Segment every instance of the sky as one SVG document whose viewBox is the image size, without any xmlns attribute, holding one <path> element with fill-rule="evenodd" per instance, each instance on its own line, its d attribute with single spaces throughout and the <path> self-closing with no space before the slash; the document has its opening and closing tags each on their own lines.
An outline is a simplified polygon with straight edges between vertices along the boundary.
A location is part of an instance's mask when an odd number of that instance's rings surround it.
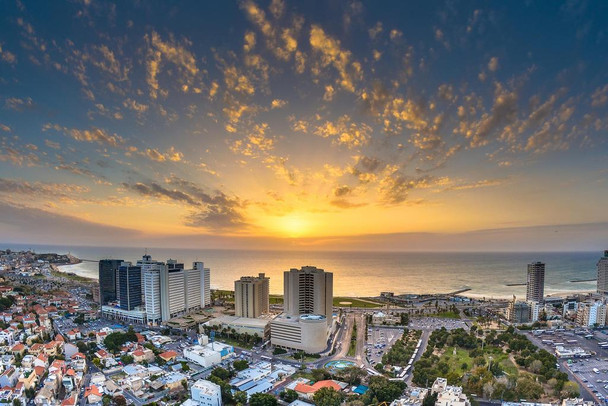
<svg viewBox="0 0 608 406">
<path fill-rule="evenodd" d="M 38 2 L 0 1 L 0 241 L 46 244 L 157 246 L 214 248 L 416 250 L 596 250 L 608 247 L 608 144 L 608 3 L 599 1 L 552 1 L 497 2 L 477 1 L 237 1 L 107 2 L 98 0 Z"/>
</svg>

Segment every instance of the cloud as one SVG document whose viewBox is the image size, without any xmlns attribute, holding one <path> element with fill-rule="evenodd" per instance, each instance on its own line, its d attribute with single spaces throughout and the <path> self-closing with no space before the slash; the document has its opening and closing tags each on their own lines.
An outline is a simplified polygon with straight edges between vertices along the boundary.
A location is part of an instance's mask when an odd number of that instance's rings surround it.
<svg viewBox="0 0 608 406">
<path fill-rule="evenodd" d="M 498 70 L 499 66 L 499 61 L 498 57 L 492 57 L 488 63 L 488 70 L 492 72 L 496 72 Z"/>
<path fill-rule="evenodd" d="M 45 140 L 45 145 L 50 148 L 56 149 L 60 149 L 60 144 L 56 142 L 46 139 Z"/>
<path fill-rule="evenodd" d="M 375 26 L 369 29 L 368 32 L 369 35 L 372 40 L 375 40 L 378 36 L 383 30 L 383 26 L 382 22 L 378 21 L 375 25 Z"/>
<path fill-rule="evenodd" d="M 262 123 L 260 124 L 256 124 L 254 127 L 245 138 L 234 141 L 230 146 L 230 148 L 233 152 L 252 157 L 259 157 L 266 154 L 270 151 L 274 149 L 275 141 L 267 135 L 269 128 L 268 123 Z"/>
<path fill-rule="evenodd" d="M 149 149 L 151 148 L 146 149 L 145 154 L 148 158 L 154 161 L 158 162 L 162 162 L 169 161 L 178 162 L 183 159 L 183 153 L 179 152 L 172 146 L 163 153 L 155 149 Z"/>
<path fill-rule="evenodd" d="M 35 108 L 35 104 L 32 99 L 33 98 L 28 97 L 24 98 L 16 98 L 12 97 L 14 98 L 9 98 L 5 99 L 5 108 L 11 110 L 21 112 Z"/>
<path fill-rule="evenodd" d="M 473 123 L 472 128 L 465 133 L 466 138 L 469 138 L 471 146 L 476 147 L 484 145 L 488 143 L 488 139 L 491 135 L 500 136 L 505 128 L 516 121 L 518 110 L 517 101 L 518 103 L 518 94 L 516 90 L 512 90 L 505 88 L 501 83 L 496 83 L 495 87 L 493 105 L 490 113 L 484 113 L 479 121 Z"/>
<path fill-rule="evenodd" d="M 333 38 L 326 34 L 324 30 L 318 25 L 312 25 L 310 32 L 310 45 L 313 51 L 320 55 L 320 66 L 312 71 L 318 76 L 322 69 L 332 65 L 337 72 L 339 76 L 337 83 L 344 89 L 350 92 L 355 92 L 355 82 L 362 79 L 361 65 L 357 62 L 351 62 L 352 56 L 350 51 L 342 49 L 340 41 Z"/>
<path fill-rule="evenodd" d="M 337 187 L 334 191 L 334 195 L 337 197 L 343 197 L 348 195 L 352 193 L 352 188 L 349 186 L 345 185 Z"/>
<path fill-rule="evenodd" d="M 266 47 L 279 59 L 287 62 L 297 51 L 298 45 L 297 36 L 303 23 L 301 18 L 293 18 L 292 22 L 292 26 L 283 28 L 273 25 L 267 17 L 266 14 L 257 4 L 250 0 L 241 2 L 241 7 L 245 12 L 248 19 L 261 31 L 266 43 Z M 273 1 L 270 6 L 270 11 L 276 17 L 283 13 L 284 7 L 282 1 Z"/>
<path fill-rule="evenodd" d="M 7 143 L 3 138 L 0 144 L 0 162 L 8 162 L 16 166 L 26 166 L 31 167 L 40 165 L 40 159 L 38 155 L 34 152 L 30 150 L 26 151 L 22 151 L 22 147 Z"/>
<path fill-rule="evenodd" d="M 14 65 L 17 61 L 16 55 L 7 50 L 3 49 L 2 44 L 1 42 L 0 44 L 0 60 L 11 65 Z"/>
<path fill-rule="evenodd" d="M 385 205 L 398 205 L 406 201 L 409 191 L 416 188 L 427 187 L 431 177 L 427 175 L 416 177 L 407 176 L 401 173 L 396 168 L 392 168 L 384 172 L 386 173 L 379 183 L 378 190 L 380 197 L 380 202 Z"/>
<path fill-rule="evenodd" d="M 330 205 L 343 209 L 350 209 L 362 207 L 367 206 L 367 203 L 354 203 L 349 201 L 345 199 L 335 199 L 330 201 Z"/>
<path fill-rule="evenodd" d="M 150 97 L 155 100 L 159 93 L 166 94 L 166 91 L 162 91 L 159 84 L 158 77 L 164 64 L 169 63 L 173 65 L 177 71 L 177 75 L 171 79 L 183 91 L 188 91 L 197 81 L 200 72 L 194 54 L 186 48 L 192 45 L 187 39 L 180 42 L 171 37 L 167 41 L 163 40 L 157 32 L 153 31 L 145 35 L 145 39 L 148 45 L 148 51 L 146 57 L 147 83 L 150 89 Z"/>
<path fill-rule="evenodd" d="M 165 182 L 167 187 L 155 182 L 138 182 L 134 184 L 123 183 L 122 186 L 126 189 L 148 197 L 155 197 L 186 204 L 191 207 L 191 211 L 185 218 L 185 225 L 192 227 L 203 227 L 215 230 L 242 229 L 247 226 L 243 210 L 246 204 L 235 196 L 230 197 L 220 191 L 210 193 L 192 182 L 185 180 L 172 174 Z"/>
<path fill-rule="evenodd" d="M 63 128 L 65 134 L 78 141 L 95 143 L 116 148 L 121 147 L 125 144 L 125 140 L 117 134 L 111 134 L 102 128 L 93 128 L 84 130 L 73 128 L 71 129 Z"/>
<path fill-rule="evenodd" d="M 273 99 L 271 103 L 271 109 L 279 109 L 284 107 L 289 103 L 285 100 L 277 99 Z"/>
<path fill-rule="evenodd" d="M 343 115 L 334 122 L 328 121 L 316 128 L 314 132 L 317 135 L 322 137 L 331 139 L 334 144 L 347 146 L 349 148 L 353 148 L 360 147 L 368 143 L 368 142 L 373 130 L 370 126 L 364 123 L 354 123 L 348 115 Z"/>
<path fill-rule="evenodd" d="M 608 100 L 608 84 L 602 87 L 598 87 L 594 92 L 591 97 L 591 103 L 592 107 L 600 107 L 604 105 L 605 105 Z"/>
<path fill-rule="evenodd" d="M 78 185 L 59 183 L 30 182 L 23 180 L 0 178 L 0 193 L 17 194 L 35 197 L 55 197 L 67 199 L 74 199 L 75 195 L 85 193 L 89 191 L 88 187 Z"/>
</svg>

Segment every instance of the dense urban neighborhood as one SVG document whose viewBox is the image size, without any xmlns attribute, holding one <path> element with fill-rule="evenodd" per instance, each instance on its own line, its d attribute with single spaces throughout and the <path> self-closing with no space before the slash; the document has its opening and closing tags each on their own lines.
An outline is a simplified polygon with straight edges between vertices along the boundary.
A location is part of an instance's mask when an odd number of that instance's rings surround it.
<svg viewBox="0 0 608 406">
<path fill-rule="evenodd" d="M 407 405 L 544 404 L 568 406 L 602 404 L 608 396 L 608 337 L 602 328 L 606 325 L 605 304 L 598 295 L 579 295 L 562 298 L 545 297 L 540 285 L 529 289 L 537 300 L 483 300 L 467 298 L 457 291 L 443 295 L 397 295 L 387 291 L 374 298 L 339 298 L 332 295 L 333 274 L 311 266 L 285 271 L 285 295 L 269 295 L 269 279 L 264 274 L 243 277 L 235 282 L 235 291 L 209 290 L 210 270 L 201 263 L 188 270 L 176 261 L 158 262 L 146 254 L 136 265 L 120 260 L 100 260 L 99 282 L 60 271 L 58 266 L 79 261 L 72 256 L 0 250 L 0 343 L 0 402 L 22 405 L 190 405 L 390 405 Z M 182 306 L 194 297 L 185 298 L 178 281 L 191 281 L 197 276 L 196 306 Z M 529 284 L 537 283 L 540 265 L 532 264 L 528 271 Z M 158 297 L 159 312 L 151 306 Z"/>
</svg>

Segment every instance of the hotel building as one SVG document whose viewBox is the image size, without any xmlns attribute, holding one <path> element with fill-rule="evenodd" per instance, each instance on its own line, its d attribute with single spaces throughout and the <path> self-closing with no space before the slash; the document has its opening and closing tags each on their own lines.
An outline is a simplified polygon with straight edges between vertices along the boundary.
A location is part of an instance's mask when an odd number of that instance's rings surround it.
<svg viewBox="0 0 608 406">
<path fill-rule="evenodd" d="M 258 277 L 248 276 L 241 277 L 240 280 L 235 281 L 235 317 L 256 318 L 269 311 L 269 279 L 264 273 L 260 273 Z"/>
</svg>

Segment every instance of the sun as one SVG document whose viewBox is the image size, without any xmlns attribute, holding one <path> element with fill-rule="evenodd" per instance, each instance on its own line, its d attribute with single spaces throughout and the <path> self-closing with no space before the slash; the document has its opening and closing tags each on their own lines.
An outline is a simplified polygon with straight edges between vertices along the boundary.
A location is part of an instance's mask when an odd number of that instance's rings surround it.
<svg viewBox="0 0 608 406">
<path fill-rule="evenodd" d="M 310 229 L 310 222 L 301 215 L 299 214 L 290 214 L 285 216 L 284 216 L 279 219 L 279 228 L 282 233 L 292 238 L 297 238 L 302 236 L 306 234 Z"/>
</svg>

